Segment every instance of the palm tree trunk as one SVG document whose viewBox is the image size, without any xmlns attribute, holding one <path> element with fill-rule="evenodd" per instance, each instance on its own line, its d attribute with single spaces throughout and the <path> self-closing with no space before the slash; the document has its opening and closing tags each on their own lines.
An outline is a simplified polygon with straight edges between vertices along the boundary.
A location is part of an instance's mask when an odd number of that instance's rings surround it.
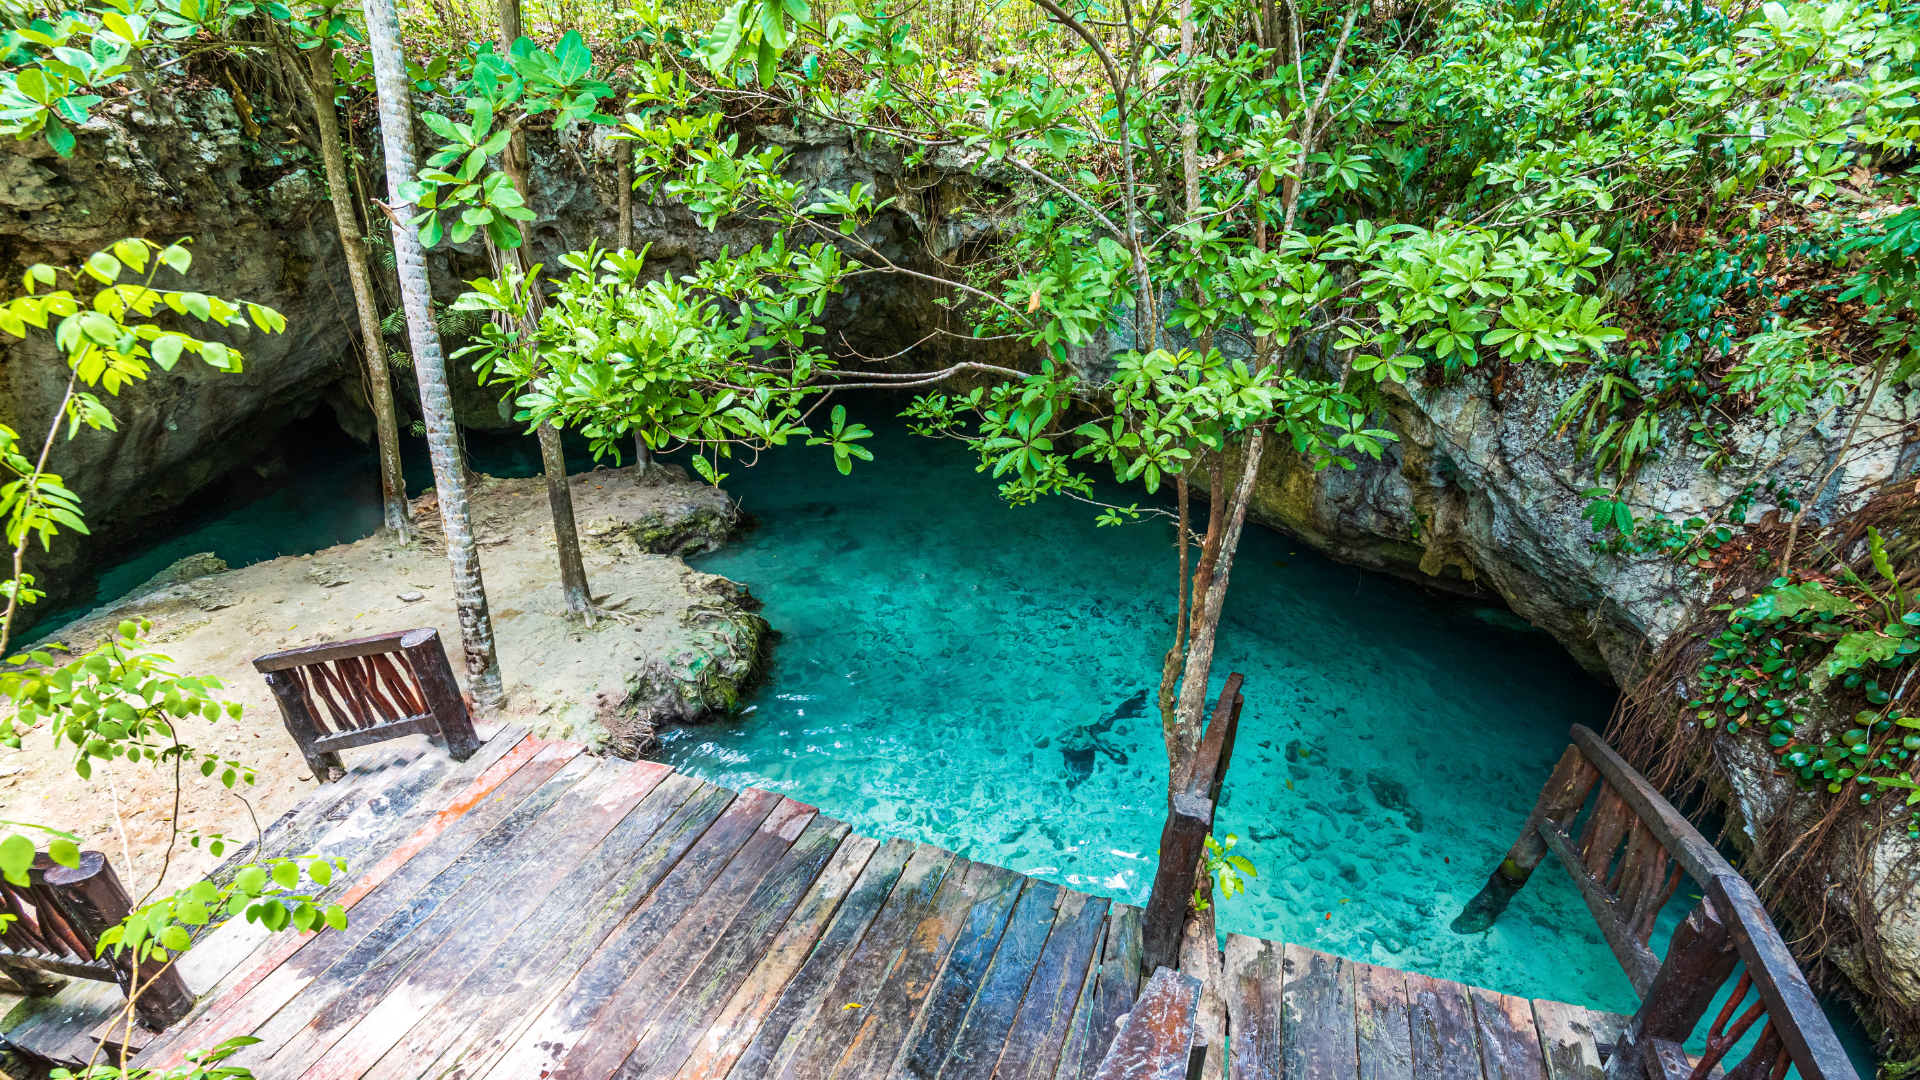
<svg viewBox="0 0 1920 1080">
<path fill-rule="evenodd" d="M 308 70 L 304 80 L 320 135 L 321 149 L 330 195 L 360 323 L 380 464 L 384 529 L 397 533 L 403 542 L 412 542 L 414 529 L 408 509 L 390 376 L 373 284 L 348 180 L 334 97 L 335 79 L 332 44 L 325 40 L 307 52 Z"/>
<path fill-rule="evenodd" d="M 411 89 L 405 77 L 397 12 L 392 0 L 363 0 L 378 96 L 393 226 L 393 246 L 441 513 L 454 584 L 470 693 L 481 710 L 496 708 L 505 698 L 477 549 L 470 524 L 466 477 L 458 446 L 449 387 L 437 329 L 432 318 L 428 277 L 416 227 L 410 223 L 414 208 L 401 198 L 402 185 L 413 177 Z"/>
</svg>

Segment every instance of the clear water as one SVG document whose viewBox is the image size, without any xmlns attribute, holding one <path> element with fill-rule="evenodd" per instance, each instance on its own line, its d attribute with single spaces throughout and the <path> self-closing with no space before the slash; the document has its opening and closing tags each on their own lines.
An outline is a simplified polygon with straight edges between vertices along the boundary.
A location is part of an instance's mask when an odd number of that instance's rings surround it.
<svg viewBox="0 0 1920 1080">
<path fill-rule="evenodd" d="M 863 829 L 914 838 L 1133 904 L 1146 900 L 1164 811 L 1166 767 L 1157 716 L 1147 703 L 1171 627 L 1175 569 L 1172 528 L 1159 523 L 1097 529 L 1088 506 L 1064 500 L 1010 509 L 953 446 L 885 431 L 871 444 L 881 463 L 841 478 L 819 454 L 778 454 L 727 482 L 762 528 L 695 565 L 749 585 L 781 633 L 771 678 L 740 721 L 670 732 L 663 757 L 675 767 L 730 786 L 753 784 L 801 797 Z M 1249 528 L 1236 563 L 1216 663 L 1215 689 L 1231 670 L 1246 674 L 1246 704 L 1219 820 L 1260 875 L 1218 912 L 1221 928 L 1511 992 L 1631 1012 L 1633 994 L 1565 875 L 1542 873 L 1487 935 L 1460 937 L 1446 927 L 1510 845 L 1575 722 L 1603 725 L 1612 698 L 1547 637 L 1504 612 L 1448 600 L 1332 562 L 1272 531 Z"/>
<path fill-rule="evenodd" d="M 730 785 L 757 784 L 794 795 L 873 833 L 926 840 L 1109 897 L 1144 902 L 1162 817 L 1165 765 L 1154 716 L 1124 707 L 1152 684 L 1171 618 L 1172 533 L 1162 524 L 1096 529 L 1086 506 L 1062 502 L 1009 510 L 956 448 L 884 429 L 872 443 L 881 460 L 845 479 L 807 450 L 771 456 L 727 482 L 763 527 L 698 565 L 750 584 L 780 631 L 772 675 L 739 721 L 668 732 L 665 758 L 684 770 Z M 1222 927 L 1499 989 L 1630 1012 L 1634 998 L 1569 882 L 1549 861 L 1489 934 L 1463 939 L 1445 927 L 1511 841 L 1574 722 L 1602 723 L 1611 698 L 1548 639 L 1505 612 L 1454 602 L 1328 561 L 1268 530 L 1249 528 L 1235 572 L 1217 671 L 1247 674 L 1247 706 L 1220 818 L 1261 875 L 1220 909 Z M 283 474 L 215 488 L 195 499 L 88 582 L 82 599 L 40 621 L 36 637 L 123 593 L 182 556 L 211 549 L 235 567 L 364 538 L 380 524 L 374 456 L 323 422 L 289 428 Z M 532 439 L 468 434 L 472 467 L 497 476 L 533 476 L 540 461 Z M 1863 1078 L 1875 1068 L 1869 1043 L 1848 1009 L 1828 1009 Z M 415 492 L 431 482 L 423 440 L 408 440 L 405 469 Z M 1682 887 L 1653 940 L 1658 947 L 1698 891 Z M 569 461 L 581 469 L 590 457 L 569 439 Z"/>
</svg>

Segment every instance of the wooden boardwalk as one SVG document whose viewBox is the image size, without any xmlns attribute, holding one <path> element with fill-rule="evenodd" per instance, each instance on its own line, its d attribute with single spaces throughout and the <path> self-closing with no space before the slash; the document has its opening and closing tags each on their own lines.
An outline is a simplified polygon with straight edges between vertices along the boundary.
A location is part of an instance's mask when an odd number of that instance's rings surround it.
<svg viewBox="0 0 1920 1080">
<path fill-rule="evenodd" d="M 274 935 L 237 919 L 218 927 L 182 959 L 183 974 L 201 997 L 197 1011 L 145 1045 L 139 1064 L 170 1066 L 185 1052 L 241 1035 L 260 1039 L 232 1059 L 262 1080 L 606 1080 L 611 1077 L 763 1080 L 911 1077 L 917 1080 L 1079 1080 L 1092 1077 L 1139 987 L 1140 911 L 918 843 L 863 837 L 809 807 L 763 791 L 731 792 L 652 764 L 590 757 L 576 744 L 535 740 L 508 728 L 462 765 L 420 740 L 402 744 L 315 792 L 268 830 L 267 852 L 344 857 L 354 871 L 332 887 L 349 910 L 348 930 Z M 1232 1080 L 1285 1076 L 1292 1080 L 1595 1080 L 1620 1019 L 1568 1005 L 1517 998 L 1237 936 L 1226 947 Z M 94 987 L 15 1026 L 8 1038 L 45 1056 L 84 1061 L 115 998 Z"/>
</svg>

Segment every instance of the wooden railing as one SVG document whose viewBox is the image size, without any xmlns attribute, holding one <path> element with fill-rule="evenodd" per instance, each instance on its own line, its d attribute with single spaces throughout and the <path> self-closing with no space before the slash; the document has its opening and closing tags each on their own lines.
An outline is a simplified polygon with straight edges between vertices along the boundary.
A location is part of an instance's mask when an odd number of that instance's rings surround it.
<svg viewBox="0 0 1920 1080">
<path fill-rule="evenodd" d="M 1198 751 L 1191 783 L 1169 799 L 1169 811 L 1163 829 L 1155 880 L 1143 917 L 1142 970 L 1151 973 L 1162 967 L 1178 969 L 1180 940 L 1190 899 L 1198 882 L 1197 869 L 1213 826 L 1214 812 L 1231 758 L 1240 712 L 1245 700 L 1241 693 L 1243 674 L 1230 675 L 1215 705 Z"/>
<path fill-rule="evenodd" d="M 62 867 L 43 854 L 36 855 L 26 887 L 0 880 L 0 913 L 14 917 L 0 932 L 0 977 L 21 993 L 37 996 L 54 994 L 64 983 L 57 975 L 119 984 L 130 996 L 139 988 L 134 1007 L 142 1025 L 155 1032 L 163 1029 L 191 1009 L 195 999 L 177 971 L 162 960 L 135 961 L 131 951 L 99 955 L 99 936 L 128 917 L 132 901 L 102 853 L 82 851 L 78 867 Z"/>
<path fill-rule="evenodd" d="M 436 629 L 423 628 L 289 650 L 261 656 L 253 661 L 273 691 L 287 727 L 317 780 L 329 781 L 343 771 L 339 750 L 418 733 L 442 737 L 452 758 L 463 761 L 479 748 L 479 741 Z"/>
<path fill-rule="evenodd" d="M 1576 724 L 1572 739 L 1505 860 L 1452 926 L 1458 932 L 1474 934 L 1492 925 L 1549 850 L 1558 856 L 1579 889 L 1605 938 L 1642 1000 L 1606 1070 L 1610 1080 L 1710 1080 L 1732 1048 L 1765 1019 L 1753 1049 L 1725 1075 L 1726 1080 L 1780 1080 L 1791 1064 L 1803 1080 L 1857 1080 L 1854 1070 L 1802 973 L 1751 886 L 1691 824 L 1594 732 Z M 1685 876 L 1704 896 L 1673 933 L 1663 962 L 1649 946 L 1659 913 Z M 1705 1052 L 1696 1062 L 1682 1051 L 1717 995 L 1743 963 L 1732 993 L 1708 1029 Z M 1594 802 L 1576 839 L 1572 829 L 1591 793 Z"/>
</svg>

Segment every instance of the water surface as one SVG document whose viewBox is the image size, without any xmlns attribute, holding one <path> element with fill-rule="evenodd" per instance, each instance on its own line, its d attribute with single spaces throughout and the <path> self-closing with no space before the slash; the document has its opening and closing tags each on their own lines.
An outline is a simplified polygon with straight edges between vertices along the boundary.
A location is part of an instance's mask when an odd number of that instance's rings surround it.
<svg viewBox="0 0 1920 1080">
<path fill-rule="evenodd" d="M 755 785 L 793 795 L 868 831 L 926 841 L 1104 896 L 1144 903 L 1164 814 L 1166 759 L 1151 696 L 1172 623 L 1176 563 L 1168 524 L 1096 528 L 1092 508 L 1066 499 L 1012 509 L 955 446 L 885 430 L 871 444 L 880 462 L 842 478 L 817 451 L 774 454 L 726 482 L 762 528 L 695 565 L 749 585 L 780 633 L 771 677 L 739 721 L 668 732 L 662 757 L 677 768 L 729 786 Z M 1575 722 L 1602 726 L 1612 697 L 1548 638 L 1508 613 L 1447 598 L 1329 561 L 1275 532 L 1250 527 L 1234 570 L 1215 669 L 1215 690 L 1231 670 L 1246 674 L 1246 706 L 1218 823 L 1260 871 L 1244 895 L 1221 904 L 1221 928 L 1520 994 L 1631 1012 L 1634 996 L 1570 882 L 1556 870 L 1540 874 L 1491 932 L 1463 938 L 1446 927 L 1511 844 Z M 1112 486 L 1101 497 L 1134 503 L 1143 493 Z"/>
</svg>

